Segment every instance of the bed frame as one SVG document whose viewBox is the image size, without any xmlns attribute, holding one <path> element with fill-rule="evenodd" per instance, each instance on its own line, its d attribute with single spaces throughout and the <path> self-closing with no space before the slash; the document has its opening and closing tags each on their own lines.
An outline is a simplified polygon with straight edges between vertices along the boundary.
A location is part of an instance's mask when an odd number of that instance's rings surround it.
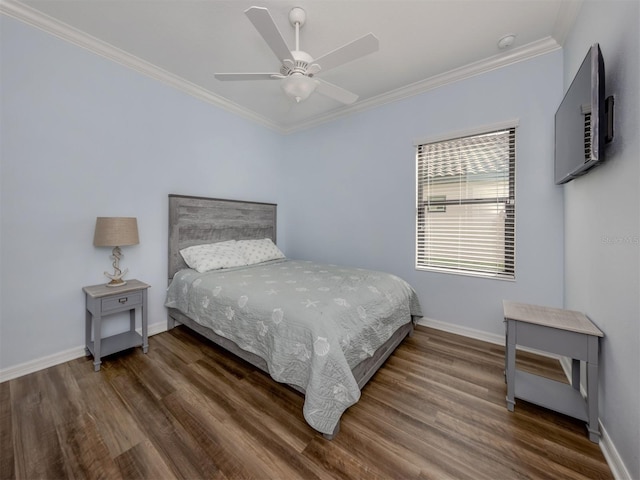
<svg viewBox="0 0 640 480">
<path fill-rule="evenodd" d="M 234 239 L 255 239 L 270 238 L 276 243 L 277 204 L 219 199 L 169 194 L 169 248 L 168 281 L 170 282 L 177 271 L 187 267 L 178 251 L 190 246 Z M 232 341 L 216 334 L 210 329 L 199 324 L 176 309 L 168 308 L 167 330 L 173 329 L 177 323 L 182 324 L 265 372 L 268 373 L 267 364 L 261 357 L 241 349 Z M 395 332 L 393 336 L 375 352 L 372 357 L 361 362 L 351 370 L 361 390 L 405 337 L 413 333 L 413 321 L 410 321 Z M 331 439 L 339 432 L 339 423 L 332 434 L 323 434 L 324 438 Z M 291 384 L 291 387 L 304 394 L 304 389 Z"/>
</svg>

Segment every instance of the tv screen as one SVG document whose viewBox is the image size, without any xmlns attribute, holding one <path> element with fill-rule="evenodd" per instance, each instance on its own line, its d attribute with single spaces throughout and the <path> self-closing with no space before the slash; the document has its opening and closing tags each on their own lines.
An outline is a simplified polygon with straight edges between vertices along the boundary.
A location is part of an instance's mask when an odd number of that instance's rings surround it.
<svg viewBox="0 0 640 480">
<path fill-rule="evenodd" d="M 585 173 L 604 160 L 605 130 L 606 132 L 604 62 L 600 48 L 598 44 L 594 44 L 589 50 L 562 101 L 555 115 L 555 184 L 564 184 Z"/>
</svg>

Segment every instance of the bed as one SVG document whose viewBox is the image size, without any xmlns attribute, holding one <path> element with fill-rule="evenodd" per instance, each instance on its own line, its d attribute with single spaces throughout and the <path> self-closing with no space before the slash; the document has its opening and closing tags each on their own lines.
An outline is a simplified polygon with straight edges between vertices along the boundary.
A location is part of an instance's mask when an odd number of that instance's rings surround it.
<svg viewBox="0 0 640 480">
<path fill-rule="evenodd" d="M 374 271 L 288 259 L 275 247 L 277 206 L 273 204 L 176 195 L 169 196 L 169 286 L 167 290 L 168 330 L 181 323 L 267 373 L 276 381 L 288 384 L 305 396 L 303 415 L 309 425 L 329 439 L 338 434 L 341 414 L 358 401 L 363 387 L 406 336 L 412 334 L 414 321 L 421 316 L 420 305 L 414 290 L 403 280 L 393 275 Z M 225 250 L 229 246 L 232 258 L 242 248 L 266 248 L 269 254 L 265 257 L 264 251 L 244 250 L 243 263 L 224 263 L 225 267 L 207 270 L 212 265 L 193 264 L 193 259 L 186 253 L 211 247 Z M 184 255 L 192 267 L 186 265 Z"/>
</svg>

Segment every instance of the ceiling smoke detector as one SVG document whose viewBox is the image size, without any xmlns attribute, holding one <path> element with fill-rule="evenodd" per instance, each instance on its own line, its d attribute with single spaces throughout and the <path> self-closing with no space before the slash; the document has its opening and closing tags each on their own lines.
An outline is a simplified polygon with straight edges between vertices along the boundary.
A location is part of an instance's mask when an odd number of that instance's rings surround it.
<svg viewBox="0 0 640 480">
<path fill-rule="evenodd" d="M 497 45 L 499 49 L 506 49 L 512 46 L 515 40 L 516 36 L 515 34 L 509 34 L 504 36 L 498 41 Z"/>
</svg>

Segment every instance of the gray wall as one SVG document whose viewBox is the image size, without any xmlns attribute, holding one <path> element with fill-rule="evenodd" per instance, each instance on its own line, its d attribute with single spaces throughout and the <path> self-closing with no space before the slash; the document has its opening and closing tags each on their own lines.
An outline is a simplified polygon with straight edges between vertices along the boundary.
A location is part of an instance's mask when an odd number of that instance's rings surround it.
<svg viewBox="0 0 640 480">
<path fill-rule="evenodd" d="M 137 216 L 141 244 L 123 248 L 122 268 L 130 268 L 128 278 L 138 278 L 152 285 L 149 294 L 149 323 L 165 322 L 164 298 L 167 281 L 167 193 L 177 193 L 280 202 L 276 161 L 282 148 L 283 137 L 263 128 L 5 16 L 1 16 L 2 143 L 0 191 L 1 245 L 0 369 L 74 349 L 84 344 L 84 298 L 81 287 L 107 281 L 102 272 L 111 269 L 110 249 L 92 246 L 96 216 Z M 117 317 L 105 323 L 107 330 L 127 328 Z"/>
<path fill-rule="evenodd" d="M 287 139 L 284 172 L 293 181 L 285 184 L 285 198 L 294 199 L 281 205 L 289 255 L 390 271 L 408 280 L 419 293 L 425 317 L 496 335 L 503 335 L 502 299 L 559 306 L 563 303 L 563 207 L 562 188 L 553 185 L 553 116 L 562 95 L 562 53 L 558 51 L 448 85 L 402 101 L 387 105 L 294 135 Z M 415 156 L 414 139 L 456 132 L 507 121 L 518 118 L 516 174 L 516 281 L 512 282 L 415 270 Z"/>
<path fill-rule="evenodd" d="M 584 5 L 564 49 L 564 84 L 567 89 L 591 43 L 598 42 L 602 50 L 606 69 L 606 91 L 615 96 L 615 140 L 606 151 L 608 158 L 606 163 L 565 186 L 565 277 L 566 307 L 586 313 L 604 333 L 601 358 L 600 411 L 601 421 L 627 467 L 630 478 L 640 478 L 640 408 L 638 404 L 640 385 L 640 152 L 639 96 L 640 86 L 640 1 L 588 2 Z"/>
</svg>

